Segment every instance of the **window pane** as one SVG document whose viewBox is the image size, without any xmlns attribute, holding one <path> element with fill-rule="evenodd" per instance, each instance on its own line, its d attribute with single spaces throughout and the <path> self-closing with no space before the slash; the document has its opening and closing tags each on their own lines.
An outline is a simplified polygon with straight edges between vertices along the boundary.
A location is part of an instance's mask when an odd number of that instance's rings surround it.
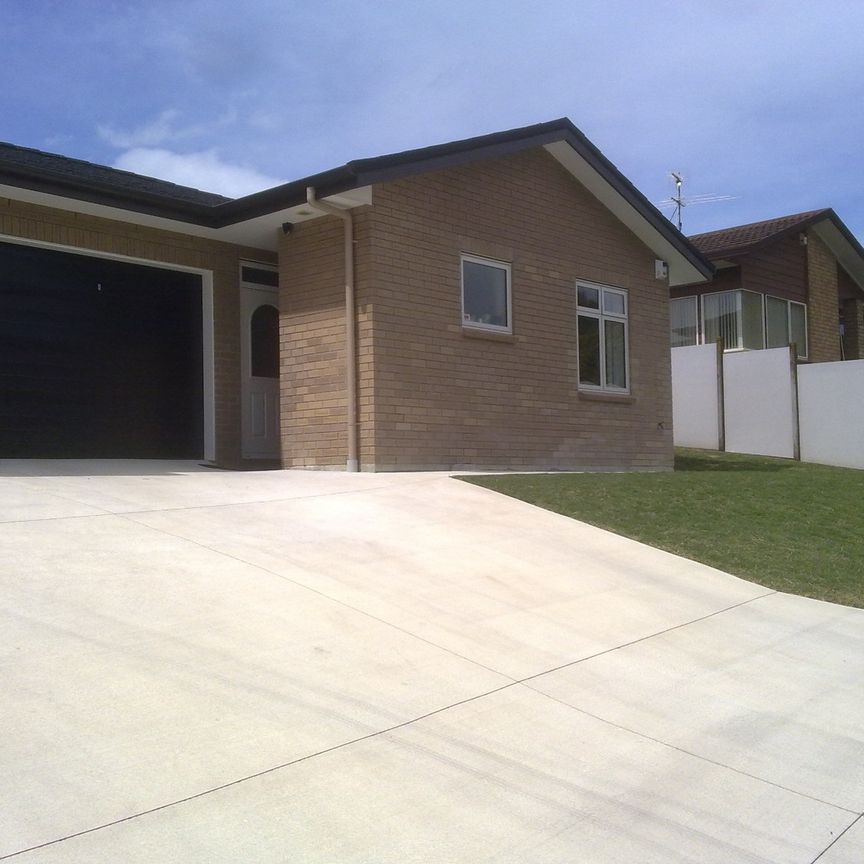
<svg viewBox="0 0 864 864">
<path fill-rule="evenodd" d="M 600 294 L 598 289 L 587 286 L 579 285 L 577 288 L 577 301 L 579 306 L 594 309 L 599 309 L 600 303 Z"/>
<path fill-rule="evenodd" d="M 251 362 L 251 375 L 256 377 L 279 378 L 279 319 L 278 310 L 271 305 L 262 305 L 255 310 L 250 322 Z"/>
<path fill-rule="evenodd" d="M 673 300 L 670 304 L 671 334 L 671 347 L 678 347 L 697 344 L 697 297 L 687 297 Z"/>
<path fill-rule="evenodd" d="M 767 347 L 772 348 L 783 347 L 789 344 L 788 313 L 787 314 L 788 305 L 787 301 L 768 296 L 766 300 Z"/>
<path fill-rule="evenodd" d="M 618 293 L 607 291 L 603 291 L 603 298 L 604 312 L 613 314 L 624 315 L 626 310 L 625 305 L 625 299 L 624 295 Z"/>
<path fill-rule="evenodd" d="M 586 316 L 578 316 L 578 342 L 579 364 L 579 383 L 601 386 L 600 370 L 600 340 L 599 319 Z"/>
<path fill-rule="evenodd" d="M 244 265 L 241 269 L 241 279 L 245 282 L 259 284 L 272 287 L 278 287 L 278 272 Z"/>
<path fill-rule="evenodd" d="M 763 309 L 763 295 L 748 291 L 740 291 L 743 326 L 743 347 L 747 349 L 764 349 Z"/>
<path fill-rule="evenodd" d="M 626 388 L 626 362 L 625 327 L 623 322 L 611 320 L 604 320 L 604 327 L 606 386 L 611 387 Z"/>
<path fill-rule="evenodd" d="M 797 356 L 804 358 L 808 356 L 808 352 L 806 326 L 806 308 L 803 304 L 790 303 L 789 308 L 791 327 L 790 341 L 795 343 L 797 351 Z"/>
<path fill-rule="evenodd" d="M 724 293 L 704 295 L 703 300 L 704 328 L 704 337 L 706 345 L 722 339 L 724 349 L 737 348 L 742 347 L 739 338 L 739 321 L 736 292 L 722 292 Z"/>
<path fill-rule="evenodd" d="M 466 260 L 463 263 L 463 295 L 464 321 L 469 322 L 505 328 L 509 326 L 507 307 L 507 271 L 503 268 Z"/>
</svg>

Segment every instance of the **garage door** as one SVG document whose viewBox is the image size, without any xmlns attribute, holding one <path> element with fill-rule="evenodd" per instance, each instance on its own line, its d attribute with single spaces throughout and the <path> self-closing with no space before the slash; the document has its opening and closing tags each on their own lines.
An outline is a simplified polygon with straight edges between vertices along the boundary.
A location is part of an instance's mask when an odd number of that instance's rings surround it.
<svg viewBox="0 0 864 864">
<path fill-rule="evenodd" d="M 151 267 L 0 242 L 0 458 L 202 458 L 203 443 L 202 298 L 200 276 Z"/>
</svg>

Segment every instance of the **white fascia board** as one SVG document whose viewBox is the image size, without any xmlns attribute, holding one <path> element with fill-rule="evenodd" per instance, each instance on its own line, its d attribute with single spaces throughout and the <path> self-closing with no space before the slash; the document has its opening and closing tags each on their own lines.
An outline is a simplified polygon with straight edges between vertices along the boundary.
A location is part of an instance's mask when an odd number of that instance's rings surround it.
<svg viewBox="0 0 864 864">
<path fill-rule="evenodd" d="M 825 219 L 812 226 L 813 230 L 824 242 L 843 268 L 856 283 L 860 289 L 864 292 L 864 262 L 858 252 L 838 228 L 831 219 Z"/>
<path fill-rule="evenodd" d="M 211 228 L 176 220 L 41 192 L 0 184 L 0 197 L 75 213 L 79 213 L 142 226 L 270 251 L 277 251 L 282 223 L 289 222 L 293 224 L 318 218 L 321 214 L 310 210 L 305 203 L 220 228 Z M 322 200 L 344 209 L 349 209 L 371 203 L 371 187 L 361 187 L 350 191 L 327 197 Z"/>
<path fill-rule="evenodd" d="M 669 271 L 669 286 L 675 286 L 709 281 L 706 277 L 659 232 L 567 143 L 561 141 L 545 145 L 545 149 L 612 213 L 644 243 L 660 259 L 666 261 Z"/>
</svg>

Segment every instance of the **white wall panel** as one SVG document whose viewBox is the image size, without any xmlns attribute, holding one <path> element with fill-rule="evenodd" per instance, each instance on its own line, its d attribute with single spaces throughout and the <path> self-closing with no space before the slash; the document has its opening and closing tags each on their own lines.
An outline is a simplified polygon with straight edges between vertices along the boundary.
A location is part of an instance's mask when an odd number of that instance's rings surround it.
<svg viewBox="0 0 864 864">
<path fill-rule="evenodd" d="M 795 389 L 789 348 L 783 348 L 724 354 L 724 379 L 726 434 L 726 450 L 732 452 L 795 458 L 797 414 Z"/>
<path fill-rule="evenodd" d="M 720 449 L 720 433 L 721 427 L 718 374 L 718 351 L 714 344 L 672 348 L 673 424 L 673 439 L 676 446 L 710 449 Z"/>
<path fill-rule="evenodd" d="M 803 461 L 864 469 L 864 359 L 855 361 L 820 363 L 800 366 L 798 371 L 801 456 Z"/>
</svg>

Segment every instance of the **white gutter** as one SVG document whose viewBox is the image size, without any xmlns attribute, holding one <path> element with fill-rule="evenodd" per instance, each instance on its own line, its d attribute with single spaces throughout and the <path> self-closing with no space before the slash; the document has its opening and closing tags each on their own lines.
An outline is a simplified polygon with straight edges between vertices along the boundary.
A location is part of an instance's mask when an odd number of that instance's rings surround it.
<svg viewBox="0 0 864 864">
<path fill-rule="evenodd" d="M 315 188 L 311 186 L 307 188 L 307 202 L 310 208 L 322 213 L 335 216 L 342 220 L 344 225 L 345 297 L 346 360 L 347 416 L 347 455 L 346 470 L 350 472 L 359 471 L 358 452 L 357 406 L 357 364 L 353 234 L 353 220 L 350 212 L 317 200 Z"/>
</svg>

